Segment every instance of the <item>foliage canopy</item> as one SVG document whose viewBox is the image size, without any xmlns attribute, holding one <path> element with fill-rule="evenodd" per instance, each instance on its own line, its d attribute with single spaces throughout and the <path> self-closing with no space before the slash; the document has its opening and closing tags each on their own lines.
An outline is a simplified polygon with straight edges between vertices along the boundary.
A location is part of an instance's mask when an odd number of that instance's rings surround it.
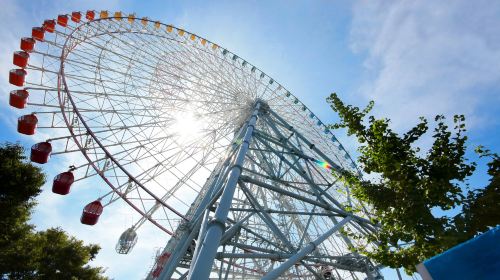
<svg viewBox="0 0 500 280">
<path fill-rule="evenodd" d="M 53 228 L 42 231 L 35 231 L 34 226 L 28 223 L 33 208 L 36 204 L 35 198 L 41 191 L 41 187 L 45 182 L 45 177 L 40 168 L 36 167 L 25 161 L 23 148 L 18 144 L 5 144 L 0 147 L 0 180 L 1 184 L 0 193 L 0 244 L 0 278 L 17 279 L 89 279 L 93 280 L 108 279 L 102 275 L 104 269 L 100 267 L 90 267 L 87 263 L 93 259 L 101 248 L 95 244 L 86 245 L 81 241 L 69 236 L 62 230 L 58 228 Z"/>
<path fill-rule="evenodd" d="M 373 207 L 374 221 L 380 226 L 378 231 L 364 237 L 351 234 L 354 238 L 365 239 L 369 243 L 377 245 L 355 249 L 382 264 L 393 268 L 404 267 L 407 272 L 415 272 L 415 265 L 426 259 L 442 252 L 500 223 L 500 161 L 498 156 L 480 148 L 481 155 L 491 157 L 488 174 L 492 177 L 489 185 L 483 189 L 469 192 L 465 196 L 462 188 L 476 169 L 476 164 L 468 161 L 465 157 L 467 140 L 464 115 L 453 116 L 454 129 L 450 130 L 443 115 L 435 116 L 435 127 L 432 134 L 433 141 L 429 150 L 425 152 L 415 144 L 429 131 L 428 121 L 421 116 L 419 123 L 401 136 L 390 128 L 390 120 L 386 118 L 378 119 L 368 114 L 374 106 L 373 101 L 364 109 L 345 104 L 334 92 L 327 100 L 333 110 L 339 114 L 340 122 L 329 127 L 334 128 L 346 128 L 349 136 L 355 136 L 360 144 L 358 150 L 360 167 L 365 173 L 374 175 L 377 179 L 366 180 L 354 174 L 343 172 L 343 179 L 351 186 L 353 196 Z M 437 214 L 462 207 L 461 213 L 453 217 Z"/>
</svg>

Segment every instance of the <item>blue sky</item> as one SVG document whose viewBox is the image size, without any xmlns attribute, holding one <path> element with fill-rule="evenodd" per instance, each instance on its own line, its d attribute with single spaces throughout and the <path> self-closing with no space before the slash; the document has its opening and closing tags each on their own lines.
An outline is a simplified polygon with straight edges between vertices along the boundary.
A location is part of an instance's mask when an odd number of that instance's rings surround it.
<svg viewBox="0 0 500 280">
<path fill-rule="evenodd" d="M 450 118 L 455 114 L 466 114 L 471 146 L 483 145 L 500 152 L 500 32 L 500 3 L 489 1 L 408 1 L 377 3 L 373 1 L 308 1 L 252 1 L 29 1 L 3 0 L 0 12 L 0 68 L 4 74 L 0 82 L 3 102 L 0 102 L 0 141 L 19 141 L 27 147 L 33 144 L 32 139 L 15 133 L 15 120 L 20 113 L 8 107 L 8 93 L 11 88 L 8 84 L 7 73 L 12 67 L 12 52 L 17 50 L 20 37 L 28 35 L 32 26 L 39 26 L 46 18 L 54 18 L 58 14 L 87 9 L 132 12 L 178 26 L 216 42 L 256 65 L 295 94 L 325 122 L 334 122 L 336 117 L 324 100 L 334 90 L 348 103 L 363 106 L 370 100 L 376 100 L 375 115 L 389 117 L 397 131 L 404 131 L 416 123 L 418 116 L 432 117 L 441 113 Z M 154 249 L 165 242 L 154 229 L 144 231 L 132 255 L 120 256 L 114 253 L 114 244 L 119 235 L 133 219 L 129 209 L 120 206 L 106 211 L 116 211 L 103 219 L 100 230 L 81 226 L 78 220 L 82 206 L 96 196 L 88 187 L 83 187 L 67 199 L 51 196 L 49 188 L 42 194 L 33 221 L 39 228 L 59 226 L 88 242 L 98 242 L 104 248 L 95 263 L 109 268 L 107 274 L 117 279 L 136 279 L 146 274 Z M 484 161 L 480 161 L 478 173 L 471 181 L 472 186 L 483 186 L 486 182 Z M 355 142 L 340 133 L 340 141 L 355 154 Z M 46 166 L 49 180 L 57 171 L 57 165 Z M 394 272 L 386 271 L 387 279 L 394 279 Z M 469 153 L 470 159 L 476 159 L 474 153 Z"/>
</svg>

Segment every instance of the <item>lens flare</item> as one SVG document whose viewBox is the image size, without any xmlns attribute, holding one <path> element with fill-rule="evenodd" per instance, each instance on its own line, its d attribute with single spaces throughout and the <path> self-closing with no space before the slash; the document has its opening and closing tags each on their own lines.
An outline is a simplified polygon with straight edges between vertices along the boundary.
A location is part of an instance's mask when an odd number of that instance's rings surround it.
<svg viewBox="0 0 500 280">
<path fill-rule="evenodd" d="M 320 166 L 325 169 L 332 170 L 333 167 L 329 164 L 327 162 L 316 159 L 312 159 L 314 162 Z"/>
</svg>

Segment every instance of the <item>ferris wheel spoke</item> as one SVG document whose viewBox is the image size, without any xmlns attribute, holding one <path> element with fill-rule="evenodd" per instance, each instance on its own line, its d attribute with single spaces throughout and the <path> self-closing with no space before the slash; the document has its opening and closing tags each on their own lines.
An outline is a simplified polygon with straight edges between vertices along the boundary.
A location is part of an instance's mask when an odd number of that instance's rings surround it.
<svg viewBox="0 0 500 280">
<path fill-rule="evenodd" d="M 187 77 L 183 77 L 185 80 L 191 82 L 189 83 L 193 83 L 193 81 L 191 80 L 185 78 Z M 155 53 L 148 53 L 149 56 L 153 56 L 154 58 Z M 137 61 L 134 62 L 144 64 L 142 61 L 137 60 Z M 120 41 L 126 45 L 129 43 L 125 42 L 122 40 L 123 41 Z M 153 44 L 148 44 L 148 46 L 151 46 L 155 44 Z M 231 85 L 231 83 L 226 83 L 226 85 Z M 148 65 L 149 67 L 153 67 L 154 66 Z M 171 66 L 175 67 L 175 65 L 168 65 Z M 120 55 L 116 53 L 114 53 L 117 55 Z M 200 85 L 195 83 L 194 83 L 196 85 Z"/>
<path fill-rule="evenodd" d="M 145 182 L 149 182 L 148 181 L 154 178 L 153 176 L 152 178 L 145 181 Z M 138 175 L 135 177 L 140 178 L 141 178 L 141 175 Z M 175 168 L 175 164 L 170 165 L 174 168 Z M 159 166 L 157 165 L 155 166 L 153 166 L 152 169 L 157 166 Z M 156 175 L 160 175 L 162 174 L 158 174 Z M 149 170 L 148 170 L 146 171 L 151 171 Z M 163 163 L 162 165 L 164 165 Z M 164 170 L 165 172 L 165 169 Z"/>
<path fill-rule="evenodd" d="M 197 57 L 197 56 L 202 53 L 198 52 L 193 55 L 192 50 L 194 49 L 190 48 L 184 48 L 184 51 L 179 52 L 175 52 L 181 55 L 185 53 L 189 53 L 192 55 L 182 57 L 183 60 L 182 63 L 185 63 L 185 61 L 189 61 L 189 62 L 193 63 L 196 61 L 191 58 Z M 157 48 L 146 54 L 149 57 L 154 57 L 158 53 L 162 53 L 162 49 Z M 171 45 L 164 41 L 166 40 L 172 40 L 162 36 L 156 38 L 158 38 L 158 40 L 162 40 L 159 45 L 167 46 L 167 47 Z M 219 73 L 215 71 L 208 71 L 210 72 L 201 73 L 199 74 L 204 75 L 212 73 Z M 147 46 L 152 47 L 156 46 L 158 44 L 147 44 Z M 137 33 L 131 33 L 131 35 L 136 35 L 137 37 Z M 205 67 L 209 67 L 209 65 L 204 65 Z M 232 83 L 228 83 L 228 85 L 232 85 Z M 152 40 L 155 40 L 155 37 L 153 37 Z M 176 59 L 180 62 L 182 60 Z M 219 77 L 223 77 L 222 75 Z M 159 58 L 158 56 L 155 57 Z"/>
<path fill-rule="evenodd" d="M 191 100 L 187 98 L 182 98 L 165 96 L 159 97 L 151 97 L 140 95 L 132 95 L 132 97 L 136 97 L 140 99 L 153 100 L 165 100 L 165 99 L 169 100 L 190 102 L 205 103 L 211 103 L 224 105 L 233 104 L 237 104 L 233 102 L 222 102 L 214 100 Z M 90 97 L 100 93 L 86 91 L 73 91 L 72 89 L 72 93 L 84 94 L 88 93 Z M 109 96 L 126 97 L 130 97 L 125 94 L 101 93 L 107 97 Z M 76 80 L 80 80 L 81 84 L 85 84 L 89 82 L 89 79 L 85 80 L 80 78 L 80 76 L 69 76 Z M 122 90 L 108 86 L 103 86 L 103 88 L 107 89 L 112 92 L 124 92 Z M 182 89 L 187 89 L 186 87 L 182 87 L 176 86 L 177 88 Z M 122 83 L 126 86 L 129 84 L 126 83 Z M 131 86 L 136 86 L 134 85 L 129 85 Z"/>
<path fill-rule="evenodd" d="M 93 161 L 79 166 L 75 167 L 75 169 L 80 169 L 85 167 L 89 167 L 93 164 L 97 164 L 101 161 L 105 161 L 109 160 L 109 157 L 108 157 L 104 155 L 104 156 Z M 84 177 L 76 179 L 75 178 L 75 182 L 78 181 L 100 174 L 96 173 L 90 174 L 87 173 Z M 130 162 L 122 164 L 121 166 L 124 167 L 131 165 L 135 163 L 134 161 L 130 161 Z M 114 155 L 119 156 L 121 154 L 127 153 L 130 151 L 122 151 L 117 153 Z M 109 168 L 107 168 L 108 171 L 116 168 L 120 168 L 117 166 L 113 166 Z M 152 155 L 148 156 L 143 159 L 146 160 L 152 157 Z M 120 186 L 116 188 L 119 189 L 124 185 L 120 185 Z M 134 152 L 133 148 L 130 152 Z M 159 165 L 162 163 L 158 163 Z"/>
<path fill-rule="evenodd" d="M 203 159 L 198 165 L 194 166 L 190 171 L 185 174 L 183 178 L 179 179 L 179 180 L 171 189 L 167 191 L 163 197 L 161 199 L 164 201 L 174 194 L 181 187 L 189 180 L 192 180 L 191 177 L 194 173 L 198 171 L 199 167 L 203 166 Z M 147 214 L 150 216 L 159 209 L 159 204 L 155 204 L 153 207 L 148 210 Z M 137 222 L 135 228 L 137 228 L 141 226 L 146 220 L 143 216 L 140 221 Z M 147 180 L 150 180 L 154 178 L 151 178 Z"/>
<path fill-rule="evenodd" d="M 177 211 L 174 210 L 169 206 L 165 204 L 161 201 L 160 201 L 163 206 L 167 208 L 171 211 L 172 211 L 178 215 Z M 159 201 L 154 195 L 146 190 L 146 192 L 145 194 L 153 196 L 154 200 Z M 119 169 L 115 167 L 112 167 L 107 169 L 108 171 L 111 170 L 115 171 L 117 170 L 121 170 L 121 168 Z M 115 178 L 121 178 L 124 176 L 117 176 L 115 173 Z M 110 162 L 112 166 L 114 163 Z M 104 171 L 101 171 L 101 175 L 103 172 Z M 106 164 L 103 166 L 107 166 Z M 143 189 L 142 185 L 141 188 L 142 189 Z M 127 174 L 126 176 L 128 176 Z M 167 232 L 169 232 L 168 230 Z"/>
</svg>

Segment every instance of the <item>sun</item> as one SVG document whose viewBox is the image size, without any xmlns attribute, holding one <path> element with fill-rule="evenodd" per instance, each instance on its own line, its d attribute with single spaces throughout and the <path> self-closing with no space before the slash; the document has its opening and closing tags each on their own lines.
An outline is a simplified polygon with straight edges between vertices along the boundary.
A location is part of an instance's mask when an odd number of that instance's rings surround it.
<svg viewBox="0 0 500 280">
<path fill-rule="evenodd" d="M 202 132 L 204 127 L 204 123 L 202 119 L 198 116 L 191 110 L 181 111 L 174 114 L 173 119 L 173 123 L 170 128 L 169 132 L 176 136 L 179 140 L 183 141 L 187 141 L 191 140 L 197 136 Z"/>
</svg>

